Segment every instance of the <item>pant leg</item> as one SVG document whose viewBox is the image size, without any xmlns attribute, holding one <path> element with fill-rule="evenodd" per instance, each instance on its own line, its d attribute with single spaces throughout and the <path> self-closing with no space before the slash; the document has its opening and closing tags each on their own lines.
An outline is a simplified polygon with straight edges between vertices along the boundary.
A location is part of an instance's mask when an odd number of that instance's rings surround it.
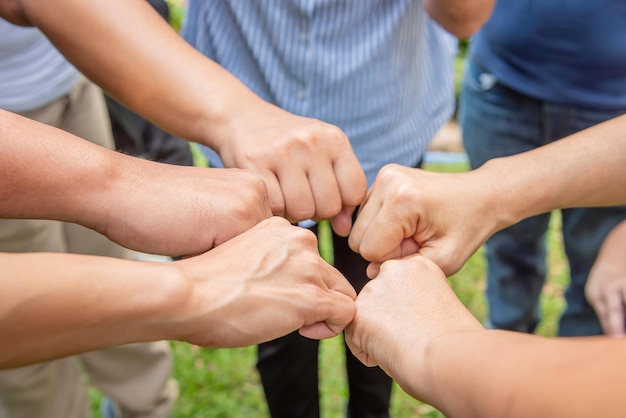
<svg viewBox="0 0 626 418">
<path fill-rule="evenodd" d="M 520 153 L 543 145 L 546 141 L 541 124 L 541 102 L 523 96 L 500 84 L 496 78 L 470 59 L 467 64 L 462 84 L 459 118 L 463 134 L 463 143 L 473 169 L 477 168 L 490 159 Z M 489 312 L 489 326 L 500 328 L 532 332 L 538 320 L 538 301 L 540 290 L 545 279 L 545 247 L 544 238 L 548 223 L 548 215 L 542 215 L 501 231 L 492 237 L 486 244 L 487 274 L 487 296 Z"/>
<path fill-rule="evenodd" d="M 2 371 L 0 375 L 0 418 L 65 418 L 69 417 L 86 418 L 91 417 L 90 406 L 85 386 L 81 384 L 80 370 L 75 357 L 71 357 L 58 360 L 10 370 Z"/>
<path fill-rule="evenodd" d="M 367 367 L 356 358 L 346 345 L 345 350 L 349 392 L 349 400 L 347 411 L 347 418 L 389 418 L 392 385 L 393 381 L 380 367 Z M 334 261 L 335 266 L 347 279 L 353 286 L 358 294 L 369 280 L 366 275 L 366 268 L 369 263 L 358 254 L 352 251 L 349 247 L 347 238 L 339 236 L 333 233 Z"/>
<path fill-rule="evenodd" d="M 487 261 L 487 289 L 486 293 L 489 309 L 486 326 L 491 328 L 511 330 L 530 333 L 534 331 L 540 319 L 539 301 L 541 292 L 547 272 L 545 234 L 549 224 L 550 214 L 544 214 L 527 219 L 493 235 L 485 244 L 485 254 Z"/>
<path fill-rule="evenodd" d="M 288 335 L 258 346 L 258 353 L 257 368 L 259 372 L 270 414 L 274 418 L 316 418 L 320 417 L 318 369 L 318 355 L 319 341 L 302 337 L 297 331 Z"/>
<path fill-rule="evenodd" d="M 91 383 L 116 402 L 123 418 L 165 418 L 171 416 L 174 404 L 178 396 L 178 387 L 175 380 L 171 379 L 172 359 L 171 351 L 168 343 L 164 341 L 159 342 L 130 344 L 84 354 L 80 356 L 81 361 Z"/>
</svg>

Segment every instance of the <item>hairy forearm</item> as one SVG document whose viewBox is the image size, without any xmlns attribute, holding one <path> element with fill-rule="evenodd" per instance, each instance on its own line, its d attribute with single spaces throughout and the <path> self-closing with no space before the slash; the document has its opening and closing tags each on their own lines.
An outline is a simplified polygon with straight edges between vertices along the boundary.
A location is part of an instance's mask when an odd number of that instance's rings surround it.
<svg viewBox="0 0 626 418">
<path fill-rule="evenodd" d="M 479 29 L 489 18 L 495 5 L 495 0 L 425 0 L 425 6 L 430 16 L 449 32 L 461 39 L 468 38 Z"/>
<path fill-rule="evenodd" d="M 491 160 L 476 171 L 482 183 L 487 190 L 488 200 L 494 209 L 492 213 L 496 215 L 498 227 L 503 228 L 528 217 L 560 208 L 606 206 L 626 204 L 626 117 L 619 117 L 532 151 L 508 157 Z"/>
<path fill-rule="evenodd" d="M 252 105 L 262 101 L 227 71 L 192 48 L 144 1 L 112 0 L 99 0 L 86 2 L 79 0 L 54 0 L 43 2 L 35 0 L 13 0 L 20 13 L 12 19 L 35 25 L 43 31 L 63 54 L 87 76 L 105 89 L 109 94 L 166 130 L 178 136 L 219 149 L 218 137 L 225 136 L 215 133 L 228 125 L 230 116 L 244 103 Z"/>
<path fill-rule="evenodd" d="M 175 329 L 168 317 L 187 295 L 188 286 L 178 275 L 162 263 L 136 262 L 111 258 L 64 254 L 12 254 L 0 253 L 0 264 L 2 268 L 2 289 L 0 296 L 0 368 L 12 367 L 120 344 L 176 338 Z"/>
<path fill-rule="evenodd" d="M 621 393 L 626 381 L 626 377 L 622 372 L 626 341 L 600 337 L 565 339 L 550 339 L 507 331 L 483 330 L 472 332 L 451 334 L 441 337 L 431 345 L 428 359 L 430 375 L 415 376 L 412 385 L 407 390 L 429 402 L 451 417 L 474 417 L 487 418 L 556 416 L 583 417 L 598 415 L 605 417 L 621 417 L 626 407 L 626 401 Z"/>
</svg>

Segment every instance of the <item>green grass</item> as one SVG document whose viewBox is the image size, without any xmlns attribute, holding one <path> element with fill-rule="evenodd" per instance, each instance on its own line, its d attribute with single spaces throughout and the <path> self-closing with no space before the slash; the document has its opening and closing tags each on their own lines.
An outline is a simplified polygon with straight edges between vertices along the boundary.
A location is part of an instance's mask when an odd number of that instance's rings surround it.
<svg viewBox="0 0 626 418">
<path fill-rule="evenodd" d="M 256 352 L 254 347 L 234 349 L 206 349 L 179 342 L 171 342 L 175 360 L 174 375 L 180 385 L 180 396 L 174 418 L 215 418 L 228 417 L 265 418 L 269 417 L 258 375 L 255 368 Z M 538 330 L 539 335 L 555 336 L 559 316 L 565 306 L 562 297 L 569 273 L 563 253 L 563 248 L 560 236 L 560 214 L 554 213 L 549 232 L 549 275 L 541 303 L 543 318 Z M 321 341 L 320 360 L 320 385 L 322 418 L 343 417 L 347 398 L 347 385 L 344 369 L 344 346 L 341 337 Z M 484 294 L 485 282 L 485 262 L 483 252 L 481 248 L 459 272 L 450 278 L 450 283 L 459 297 L 475 316 L 482 321 L 487 313 Z M 444 414 L 409 397 L 399 387 L 395 387 L 392 396 L 392 417 L 397 418 L 441 418 Z M 463 164 L 449 165 L 426 165 L 430 171 L 463 171 L 468 168 Z M 328 225 L 322 227 L 321 252 L 326 258 L 330 254 Z M 95 412 L 102 396 L 93 389 L 91 394 Z M 100 416 L 96 410 L 94 417 Z"/>
</svg>

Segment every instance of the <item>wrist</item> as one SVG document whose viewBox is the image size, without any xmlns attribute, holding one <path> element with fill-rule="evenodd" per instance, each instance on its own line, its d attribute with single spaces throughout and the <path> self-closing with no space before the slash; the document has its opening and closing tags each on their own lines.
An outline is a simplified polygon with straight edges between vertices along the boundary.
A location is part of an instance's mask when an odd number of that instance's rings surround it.
<svg viewBox="0 0 626 418">
<path fill-rule="evenodd" d="M 434 406 L 449 415 L 454 411 L 444 409 L 444 405 L 448 406 L 459 407 L 458 403 L 464 399 L 463 392 L 468 392 L 465 380 L 466 372 L 462 366 L 467 363 L 471 368 L 471 351 L 473 350 L 472 341 L 482 338 L 480 334 L 487 332 L 481 327 L 476 329 L 451 332 L 440 335 L 428 343 L 422 360 L 424 365 L 421 375 L 414 377 L 420 399 Z M 467 408 L 467 415 L 472 416 Z M 449 401 L 455 399 L 454 403 Z"/>
<path fill-rule="evenodd" d="M 489 226 L 489 236 L 500 230 L 512 225 L 529 216 L 532 197 L 526 190 L 521 190 L 514 185 L 509 175 L 511 168 L 507 168 L 503 160 L 496 157 L 495 159 L 489 160 L 474 172 L 480 177 L 476 183 L 481 185 L 483 196 L 481 200 L 485 203 L 485 212 L 489 215 L 487 218 Z M 514 171 L 513 176 L 518 175 Z"/>
<path fill-rule="evenodd" d="M 250 123 L 260 105 L 268 104 L 231 74 L 220 67 L 217 71 L 220 81 L 219 85 L 213 85 L 214 89 L 199 99 L 203 103 L 201 112 L 193 119 L 195 124 L 191 140 L 211 148 L 221 156 L 227 146 L 231 144 L 238 136 L 237 131 L 243 126 Z M 252 109 L 251 113 L 246 109 Z"/>
<path fill-rule="evenodd" d="M 183 314 L 188 306 L 192 296 L 192 289 L 191 282 L 184 277 L 174 266 L 174 262 L 145 263 L 148 281 L 142 293 L 145 297 L 144 306 L 142 310 L 144 329 L 151 330 L 151 340 L 184 340 L 186 335 L 185 327 L 186 323 L 183 319 Z"/>
</svg>

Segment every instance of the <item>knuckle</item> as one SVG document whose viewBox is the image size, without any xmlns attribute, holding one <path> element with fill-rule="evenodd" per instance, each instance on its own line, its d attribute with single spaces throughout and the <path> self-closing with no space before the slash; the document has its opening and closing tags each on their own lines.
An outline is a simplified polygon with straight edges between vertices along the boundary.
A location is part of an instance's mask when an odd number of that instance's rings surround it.
<svg viewBox="0 0 626 418">
<path fill-rule="evenodd" d="M 285 212 L 287 213 L 287 218 L 296 222 L 312 218 L 315 216 L 315 209 L 313 205 L 307 205 L 302 203 L 297 207 L 293 207 L 293 205 L 290 205 L 285 208 Z"/>
<path fill-rule="evenodd" d="M 315 234 L 307 228 L 299 227 L 294 227 L 292 231 L 292 235 L 293 239 L 300 241 L 308 246 L 317 246 L 317 238 Z"/>
<path fill-rule="evenodd" d="M 418 197 L 418 193 L 414 187 L 410 184 L 406 182 L 397 182 L 396 185 L 388 199 L 389 199 L 392 204 L 397 205 L 404 205 L 416 201 Z"/>
<path fill-rule="evenodd" d="M 385 165 L 381 168 L 378 174 L 378 181 L 385 183 L 392 182 L 397 178 L 400 172 L 400 166 L 394 163 Z"/>
<path fill-rule="evenodd" d="M 340 213 L 342 209 L 341 201 L 338 198 L 337 201 L 332 201 L 320 206 L 320 207 L 316 208 L 317 213 L 314 214 L 320 219 L 328 219 L 333 217 Z"/>
</svg>

